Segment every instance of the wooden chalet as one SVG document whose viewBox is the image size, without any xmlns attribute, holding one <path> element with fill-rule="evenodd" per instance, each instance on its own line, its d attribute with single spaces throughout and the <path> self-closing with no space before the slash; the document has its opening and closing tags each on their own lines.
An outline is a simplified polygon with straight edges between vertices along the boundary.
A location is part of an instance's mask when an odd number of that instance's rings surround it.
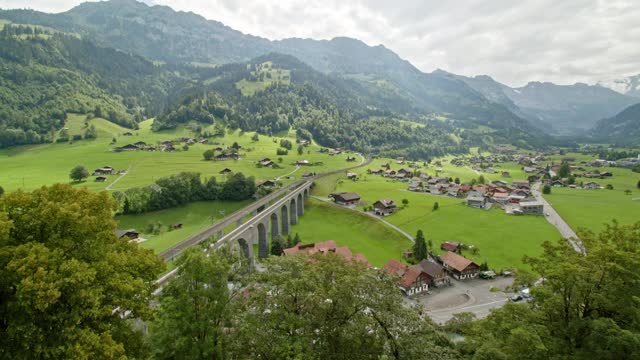
<svg viewBox="0 0 640 360">
<path fill-rule="evenodd" d="M 472 261 L 463 257 L 455 253 L 449 251 L 441 256 L 440 255 L 440 259 L 445 269 L 450 272 L 453 277 L 459 280 L 469 279 L 477 277 L 480 271 L 480 267 Z"/>
</svg>

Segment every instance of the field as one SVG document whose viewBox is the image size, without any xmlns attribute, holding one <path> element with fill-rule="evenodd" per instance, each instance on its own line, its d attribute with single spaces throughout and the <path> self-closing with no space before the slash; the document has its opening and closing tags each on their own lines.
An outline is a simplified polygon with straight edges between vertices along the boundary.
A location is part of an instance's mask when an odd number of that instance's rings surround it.
<svg viewBox="0 0 640 360">
<path fill-rule="evenodd" d="M 118 223 L 118 228 L 123 229 L 128 229 L 132 228 L 142 232 L 140 236 L 146 239 L 140 246 L 151 249 L 157 253 L 167 249 L 176 243 L 202 230 L 216 221 L 247 205 L 249 201 L 244 202 L 196 202 L 180 207 L 157 211 L 143 214 L 118 216 L 115 218 Z M 147 225 L 159 222 L 163 225 L 164 231 L 159 234 L 146 233 Z M 167 229 L 171 224 L 183 223 L 183 228 L 169 231 Z"/>
<path fill-rule="evenodd" d="M 28 190 L 54 183 L 69 183 L 69 172 L 76 165 L 85 165 L 90 171 L 103 166 L 112 166 L 119 171 L 129 169 L 127 174 L 111 187 L 112 190 L 121 190 L 131 187 L 148 185 L 158 178 L 184 171 L 200 172 L 204 177 L 219 176 L 219 171 L 227 167 L 236 172 L 242 172 L 259 180 L 275 178 L 291 173 L 293 177 L 298 178 L 306 171 L 320 173 L 350 166 L 345 160 L 346 155 L 332 157 L 318 152 L 320 148 L 314 144 L 306 147 L 303 155 L 297 155 L 294 137 L 285 134 L 295 145 L 288 155 L 277 156 L 278 139 L 260 135 L 258 142 L 250 141 L 253 133 L 236 131 L 221 137 L 211 138 L 209 145 L 197 144 L 184 151 L 178 145 L 176 152 L 167 152 L 129 151 L 117 153 L 110 150 L 115 146 L 120 146 L 141 141 L 151 144 L 183 137 L 196 137 L 189 129 L 183 127 L 171 131 L 151 132 L 152 119 L 142 122 L 138 130 L 129 130 L 102 119 L 93 119 L 88 122 L 94 125 L 98 132 L 98 138 L 94 140 L 83 140 L 70 143 L 32 145 L 0 150 L 0 184 L 7 192 L 21 188 Z M 242 147 L 240 160 L 218 161 L 204 161 L 202 155 L 205 150 L 220 146 L 229 146 L 234 142 L 238 142 Z M 67 126 L 71 135 L 80 134 L 84 131 L 85 116 L 70 114 Z M 109 175 L 105 183 L 96 183 L 93 177 L 75 186 L 85 186 L 92 190 L 104 190 L 117 179 L 119 175 Z M 256 160 L 267 156 L 277 162 L 278 157 L 282 157 L 281 169 L 259 168 L 255 166 Z M 322 165 L 303 167 L 297 170 L 293 162 L 306 158 L 311 162 L 322 162 Z M 129 131 L 133 132 L 133 136 L 122 136 Z M 116 144 L 111 146 L 112 137 L 116 139 Z M 282 182 L 294 181 L 282 178 Z"/>
<path fill-rule="evenodd" d="M 252 71 L 252 75 L 256 76 L 258 80 L 251 80 L 243 79 L 236 83 L 236 88 L 240 90 L 244 96 L 253 96 L 256 92 L 265 90 L 266 88 L 275 83 L 287 85 L 290 83 L 290 70 L 274 68 L 272 62 L 266 62 L 257 66 L 259 67 L 257 71 Z"/>
<path fill-rule="evenodd" d="M 327 240 L 335 240 L 339 246 L 348 246 L 353 253 L 363 253 L 374 266 L 381 267 L 391 258 L 400 260 L 402 253 L 410 248 L 412 244 L 405 236 L 377 221 L 363 214 L 359 214 L 347 209 L 343 209 L 312 199 L 306 203 L 304 215 L 299 218 L 299 224 L 292 226 L 292 234 L 298 232 L 304 243 L 309 243 Z"/>
<path fill-rule="evenodd" d="M 554 241 L 560 238 L 560 233 L 542 217 L 510 216 L 498 209 L 488 211 L 471 208 L 464 205 L 464 200 L 447 197 L 406 191 L 408 184 L 391 180 L 378 176 L 366 174 L 366 168 L 378 168 L 381 162 L 389 162 L 396 171 L 401 166 L 388 159 L 377 159 L 369 166 L 360 170 L 360 180 L 354 182 L 343 178 L 338 179 L 335 191 L 355 191 L 361 196 L 363 205 L 372 205 L 377 199 L 390 198 L 401 206 L 402 199 L 408 199 L 408 205 L 395 214 L 385 218 L 386 220 L 411 234 L 415 234 L 420 228 L 425 234 L 426 238 L 432 240 L 437 253 L 441 242 L 450 240 L 462 242 L 476 247 L 480 250 L 475 256 L 468 252 L 464 254 L 478 262 L 488 261 L 489 266 L 497 270 L 505 268 L 522 268 L 521 258 L 525 255 L 538 255 L 542 252 L 541 244 L 546 240 Z M 452 177 L 459 176 L 464 181 L 477 176 L 470 168 L 447 166 L 443 162 L 443 172 Z M 331 179 L 322 179 L 317 184 L 314 195 L 326 197 L 332 190 Z M 439 210 L 432 211 L 434 202 L 439 202 Z M 433 167 L 429 167 L 426 171 L 432 174 Z"/>
</svg>

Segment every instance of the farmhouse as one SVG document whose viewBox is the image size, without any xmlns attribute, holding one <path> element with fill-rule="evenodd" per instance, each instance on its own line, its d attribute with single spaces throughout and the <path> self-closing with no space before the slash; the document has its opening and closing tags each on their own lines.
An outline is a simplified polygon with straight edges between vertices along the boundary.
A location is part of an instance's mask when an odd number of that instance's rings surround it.
<svg viewBox="0 0 640 360">
<path fill-rule="evenodd" d="M 307 172 L 303 174 L 304 179 L 305 178 L 308 178 L 313 176 L 313 173 L 309 172 Z"/>
<path fill-rule="evenodd" d="M 131 240 L 134 240 L 139 238 L 139 233 L 134 229 L 127 229 L 125 230 L 116 230 L 115 233 L 118 239 L 121 239 L 125 237 Z"/>
<path fill-rule="evenodd" d="M 459 242 L 447 241 L 443 243 L 442 243 L 440 249 L 441 247 L 441 250 L 453 252 L 458 252 L 459 248 Z"/>
<path fill-rule="evenodd" d="M 220 171 L 219 170 L 219 174 L 226 175 L 232 173 L 232 170 L 228 168 L 225 168 Z"/>
<path fill-rule="evenodd" d="M 296 160 L 296 165 L 303 166 L 311 165 L 309 164 L 311 163 L 307 160 L 298 160 L 297 162 Z"/>
<path fill-rule="evenodd" d="M 448 252 L 439 257 L 445 269 L 447 269 L 451 273 L 453 277 L 459 280 L 469 279 L 477 277 L 479 272 L 479 266 L 472 261 L 452 252 Z"/>
<path fill-rule="evenodd" d="M 370 173 L 374 175 L 381 175 L 383 172 L 383 170 L 379 169 L 373 169 L 375 170 L 371 170 Z"/>
<path fill-rule="evenodd" d="M 374 207 L 374 213 L 377 215 L 384 216 L 389 215 L 393 213 L 397 210 L 397 207 L 394 201 L 390 199 L 384 199 L 376 201 L 373 205 Z"/>
<path fill-rule="evenodd" d="M 394 176 L 396 175 L 396 172 L 393 170 L 386 170 L 384 173 L 384 175 L 385 177 Z"/>
<path fill-rule="evenodd" d="M 539 215 L 543 215 L 544 211 L 543 210 L 544 206 L 542 202 L 534 200 L 533 201 L 529 200 L 524 200 L 526 201 L 520 201 L 520 209 L 522 213 L 522 214 Z"/>
<path fill-rule="evenodd" d="M 469 194 L 466 199 L 467 205 L 473 207 L 480 208 L 484 208 L 486 204 L 486 199 L 485 197 L 481 195 Z"/>
<path fill-rule="evenodd" d="M 508 202 L 509 200 L 509 194 L 505 192 L 495 192 L 493 195 L 493 200 L 497 203 L 503 204 Z"/>
<path fill-rule="evenodd" d="M 513 181 L 513 186 L 520 189 L 529 189 L 530 187 L 530 185 L 528 181 Z"/>
<path fill-rule="evenodd" d="M 563 187 L 565 186 L 563 182 L 559 180 L 554 180 L 556 181 L 551 182 L 551 186 L 556 187 Z"/>
<path fill-rule="evenodd" d="M 349 180 L 357 180 L 358 176 L 356 173 L 354 173 L 348 172 L 346 175 Z"/>
<path fill-rule="evenodd" d="M 431 281 L 429 285 L 435 287 L 439 287 L 451 284 L 451 281 L 445 269 L 439 264 L 435 262 L 424 259 L 419 263 L 423 271 L 430 277 Z"/>
<path fill-rule="evenodd" d="M 100 176 L 96 177 L 95 181 L 98 182 L 104 182 L 108 179 L 107 178 L 103 176 Z"/>
<path fill-rule="evenodd" d="M 398 285 L 404 295 L 409 296 L 415 295 L 427 291 L 432 280 L 427 273 L 426 274 L 420 265 L 408 266 L 392 259 L 387 262 L 383 268 L 383 271 L 395 276 L 399 276 L 400 278 Z"/>
<path fill-rule="evenodd" d="M 101 168 L 99 168 L 94 170 L 94 175 L 108 175 L 113 174 L 114 170 L 113 167 L 109 166 L 105 166 Z"/>
<path fill-rule="evenodd" d="M 335 193 L 330 195 L 334 202 L 338 204 L 348 206 L 357 205 L 357 204 L 360 200 L 360 196 L 356 193 L 352 192 L 343 192 L 339 193 Z"/>
<path fill-rule="evenodd" d="M 138 150 L 138 147 L 136 145 L 132 144 L 128 144 L 121 147 L 116 148 L 115 151 L 134 151 Z"/>
<path fill-rule="evenodd" d="M 268 188 L 266 189 L 272 188 L 276 186 L 276 184 L 274 181 L 270 180 L 264 180 L 256 183 L 256 187 L 259 188 Z"/>
<path fill-rule="evenodd" d="M 272 167 L 274 165 L 273 161 L 268 158 L 263 158 L 259 160 L 259 164 L 264 167 Z"/>
<path fill-rule="evenodd" d="M 583 188 L 586 189 L 599 189 L 601 185 L 596 182 L 587 182 L 583 184 Z"/>
</svg>

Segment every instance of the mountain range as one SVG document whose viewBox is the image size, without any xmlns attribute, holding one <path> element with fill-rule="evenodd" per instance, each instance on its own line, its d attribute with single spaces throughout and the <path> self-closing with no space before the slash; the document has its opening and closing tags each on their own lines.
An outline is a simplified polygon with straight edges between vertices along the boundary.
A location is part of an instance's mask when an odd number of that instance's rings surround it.
<svg viewBox="0 0 640 360">
<path fill-rule="evenodd" d="M 359 40 L 347 38 L 335 38 L 331 40 L 317 40 L 293 38 L 275 41 L 241 33 L 219 22 L 206 19 L 193 13 L 177 12 L 166 6 L 150 6 L 134 0 L 112 0 L 108 1 L 84 3 L 66 12 L 50 14 L 29 10 L 0 10 L 0 18 L 19 24 L 30 24 L 48 27 L 92 41 L 101 46 L 116 49 L 170 67 L 198 66 L 207 67 L 233 63 L 246 63 L 258 57 L 275 53 L 291 55 L 327 78 L 323 84 L 337 83 L 359 102 L 374 112 L 408 117 L 419 122 L 440 121 L 444 118 L 450 126 L 477 131 L 485 127 L 503 138 L 522 139 L 521 134 L 528 134 L 530 138 L 544 139 L 546 134 L 563 135 L 585 135 L 599 120 L 613 117 L 627 107 L 640 101 L 632 89 L 623 94 L 606 88 L 604 84 L 593 86 L 582 84 L 563 86 L 547 83 L 530 83 L 520 88 L 511 88 L 487 76 L 465 77 L 441 71 L 425 73 L 383 46 L 369 46 Z M 629 87 L 634 90 L 636 78 L 629 81 Z M 165 88 L 166 93 L 177 99 Z"/>
</svg>

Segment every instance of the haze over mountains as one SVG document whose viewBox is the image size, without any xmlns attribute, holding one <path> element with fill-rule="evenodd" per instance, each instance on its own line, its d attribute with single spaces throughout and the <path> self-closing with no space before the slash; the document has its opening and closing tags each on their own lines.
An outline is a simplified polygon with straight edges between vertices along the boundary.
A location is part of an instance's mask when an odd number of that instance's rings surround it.
<svg viewBox="0 0 640 360">
<path fill-rule="evenodd" d="M 61 14 L 49 14 L 28 10 L 0 11 L 0 17 L 16 23 L 42 25 L 90 39 L 102 45 L 145 57 L 156 62 L 176 65 L 189 64 L 220 64 L 244 62 L 269 53 L 290 54 L 320 72 L 348 87 L 364 101 L 380 110 L 412 115 L 427 120 L 443 116 L 460 129 L 484 126 L 505 134 L 525 133 L 533 137 L 544 137 L 543 133 L 555 135 L 585 135 L 599 120 L 613 117 L 628 107 L 639 102 L 637 86 L 640 76 L 616 82 L 596 85 L 577 84 L 567 86 L 533 82 L 519 88 L 511 88 L 486 76 L 466 77 L 439 71 L 424 73 L 382 45 L 371 47 L 356 39 L 338 38 L 326 41 L 296 38 L 274 41 L 241 33 L 215 21 L 208 20 L 194 13 L 176 12 L 165 6 L 151 6 L 132 0 L 111 0 L 113 1 L 85 3 Z"/>
</svg>

